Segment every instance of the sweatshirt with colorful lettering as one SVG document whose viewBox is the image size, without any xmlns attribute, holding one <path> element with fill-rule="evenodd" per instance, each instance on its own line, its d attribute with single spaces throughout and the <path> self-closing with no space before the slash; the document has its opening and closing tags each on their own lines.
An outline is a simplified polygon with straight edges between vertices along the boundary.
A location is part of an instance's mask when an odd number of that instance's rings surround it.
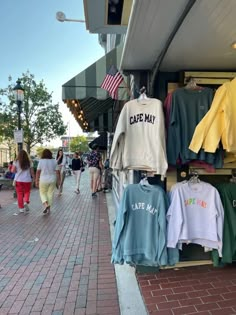
<svg viewBox="0 0 236 315">
<path fill-rule="evenodd" d="M 218 190 L 210 184 L 201 181 L 198 183 L 192 183 L 188 182 L 177 186 L 172 192 L 171 197 L 171 203 L 167 215 L 168 224 L 167 241 L 167 247 L 174 248 L 177 246 L 181 249 L 181 245 L 184 243 L 194 243 L 210 248 L 218 250 L 220 257 L 222 256 L 222 243 L 223 231 L 224 211 Z"/>
</svg>

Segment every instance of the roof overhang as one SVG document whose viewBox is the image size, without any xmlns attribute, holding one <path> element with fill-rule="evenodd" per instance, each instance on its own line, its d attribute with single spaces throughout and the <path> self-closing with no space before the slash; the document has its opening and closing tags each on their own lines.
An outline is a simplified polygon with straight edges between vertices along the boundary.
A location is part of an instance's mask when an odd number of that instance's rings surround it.
<svg viewBox="0 0 236 315">
<path fill-rule="evenodd" d="M 108 120 L 107 115 L 110 115 L 115 101 L 108 95 L 107 91 L 101 88 L 101 85 L 111 65 L 116 65 L 120 63 L 121 54 L 123 49 L 123 45 L 120 45 L 111 51 L 71 79 L 62 86 L 62 98 L 79 124 L 83 131 L 111 131 L 112 126 L 108 126 Z M 120 101 L 128 99 L 127 89 L 126 85 L 121 85 L 118 90 L 118 100 Z M 126 80 L 125 76 L 123 80 Z"/>
<path fill-rule="evenodd" d="M 159 70 L 164 71 L 197 70 L 231 70 L 236 68 L 236 50 L 231 48 L 231 44 L 236 41 L 236 32 L 235 23 L 236 9 L 235 0 L 197 0 L 180 0 L 176 1 L 170 0 L 158 0 L 140 1 L 134 0 L 128 27 L 120 68 L 125 71 L 134 70 L 152 70 L 157 65 Z"/>
<path fill-rule="evenodd" d="M 114 1 L 102 0 L 84 0 L 84 10 L 85 14 L 86 26 L 87 30 L 91 33 L 102 34 L 125 34 L 127 29 L 131 8 L 133 0 L 118 0 Z"/>
</svg>

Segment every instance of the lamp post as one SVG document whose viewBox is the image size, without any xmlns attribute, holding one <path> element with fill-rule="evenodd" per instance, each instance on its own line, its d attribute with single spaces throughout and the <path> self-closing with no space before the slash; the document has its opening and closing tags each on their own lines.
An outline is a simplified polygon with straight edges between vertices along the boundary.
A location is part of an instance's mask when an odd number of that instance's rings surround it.
<svg viewBox="0 0 236 315">
<path fill-rule="evenodd" d="M 66 15 L 62 12 L 60 11 L 56 13 L 56 19 L 61 22 L 68 21 L 72 22 L 76 22 L 85 23 L 85 20 L 75 19 L 70 19 L 66 18 Z"/>
<path fill-rule="evenodd" d="M 17 83 L 15 87 L 13 89 L 14 94 L 14 98 L 16 102 L 17 106 L 18 122 L 18 131 L 21 131 L 21 117 L 22 107 L 22 103 L 24 99 L 24 90 L 22 86 L 21 87 L 21 82 L 19 78 L 16 83 Z M 21 138 L 19 142 L 18 143 L 18 153 L 23 147 L 23 132 L 22 130 Z"/>
</svg>

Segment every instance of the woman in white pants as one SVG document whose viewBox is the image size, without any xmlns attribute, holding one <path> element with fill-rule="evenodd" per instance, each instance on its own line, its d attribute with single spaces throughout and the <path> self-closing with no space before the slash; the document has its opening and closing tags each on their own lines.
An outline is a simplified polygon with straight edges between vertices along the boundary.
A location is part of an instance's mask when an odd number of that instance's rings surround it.
<svg viewBox="0 0 236 315">
<path fill-rule="evenodd" d="M 43 214 L 49 214 L 51 206 L 52 206 L 54 193 L 56 186 L 57 179 L 59 176 L 59 170 L 57 162 L 52 156 L 52 152 L 48 149 L 44 149 L 42 153 L 41 159 L 40 159 L 37 167 L 36 176 L 36 187 L 39 187 L 40 197 L 44 207 Z"/>
<path fill-rule="evenodd" d="M 76 185 L 75 189 L 75 193 L 79 194 L 80 192 L 80 186 L 81 170 L 83 166 L 83 163 L 81 158 L 80 157 L 78 152 L 75 152 L 74 154 L 74 158 L 72 160 L 72 169 L 73 173 L 75 176 Z"/>
</svg>

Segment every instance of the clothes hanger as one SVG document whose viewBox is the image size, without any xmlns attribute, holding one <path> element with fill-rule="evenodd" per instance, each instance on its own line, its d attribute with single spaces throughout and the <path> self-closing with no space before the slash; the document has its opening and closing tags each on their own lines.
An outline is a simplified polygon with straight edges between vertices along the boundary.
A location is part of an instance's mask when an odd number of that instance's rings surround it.
<svg viewBox="0 0 236 315">
<path fill-rule="evenodd" d="M 147 100 L 151 99 L 147 97 L 146 92 L 146 87 L 144 86 L 140 89 L 139 94 L 140 92 L 140 96 L 138 97 L 138 101 Z"/>
<path fill-rule="evenodd" d="M 186 83 L 185 89 L 194 90 L 198 89 L 202 89 L 202 87 L 198 86 L 196 83 L 195 79 L 191 77 L 190 77 L 186 79 L 187 85 Z"/>
<path fill-rule="evenodd" d="M 198 172 L 194 170 L 195 171 L 191 171 L 191 176 L 188 181 L 189 183 L 194 184 L 200 183 L 200 180 L 198 176 Z"/>
<path fill-rule="evenodd" d="M 231 183 L 236 183 L 236 169 L 232 169 L 232 176 L 230 180 Z"/>
<path fill-rule="evenodd" d="M 142 172 L 141 176 L 143 176 L 140 181 L 141 182 L 139 182 L 141 186 L 152 186 L 148 181 L 147 172 Z"/>
</svg>

